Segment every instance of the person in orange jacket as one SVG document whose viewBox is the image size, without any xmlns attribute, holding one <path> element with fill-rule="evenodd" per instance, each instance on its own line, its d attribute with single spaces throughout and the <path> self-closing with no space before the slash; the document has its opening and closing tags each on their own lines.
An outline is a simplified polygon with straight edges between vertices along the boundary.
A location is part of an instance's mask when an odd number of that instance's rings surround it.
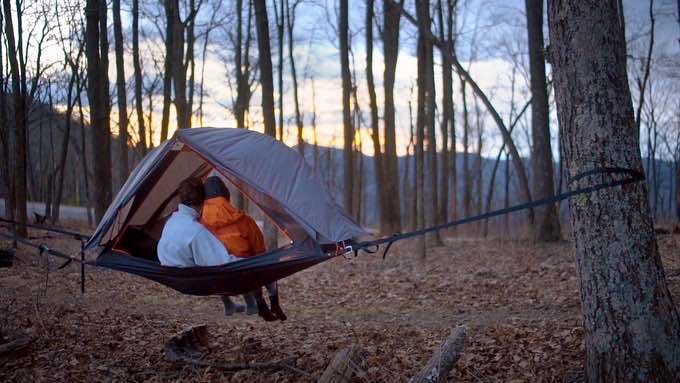
<svg viewBox="0 0 680 383">
<path fill-rule="evenodd" d="M 200 222 L 220 240 L 230 253 L 236 257 L 245 258 L 264 254 L 266 250 L 263 233 L 254 220 L 243 211 L 235 208 L 230 201 L 230 191 L 218 176 L 209 176 L 204 183 L 205 196 L 206 198 L 203 207 Z M 277 282 L 267 284 L 271 306 L 271 310 L 267 305 L 261 294 L 244 294 L 247 307 L 245 312 L 250 313 L 254 312 L 256 304 L 258 314 L 267 321 L 276 320 L 286 320 L 286 316 L 280 307 Z M 224 301 L 227 307 L 228 302 Z"/>
</svg>

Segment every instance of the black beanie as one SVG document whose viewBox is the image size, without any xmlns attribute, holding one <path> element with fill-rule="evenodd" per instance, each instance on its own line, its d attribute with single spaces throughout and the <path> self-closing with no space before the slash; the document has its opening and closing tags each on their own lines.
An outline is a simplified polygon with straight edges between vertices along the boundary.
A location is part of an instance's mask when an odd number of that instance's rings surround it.
<svg viewBox="0 0 680 383">
<path fill-rule="evenodd" d="M 222 180 L 217 176 L 212 176 L 207 178 L 204 184 L 205 198 L 223 197 L 229 200 L 230 198 L 230 193 L 228 189 Z"/>
</svg>

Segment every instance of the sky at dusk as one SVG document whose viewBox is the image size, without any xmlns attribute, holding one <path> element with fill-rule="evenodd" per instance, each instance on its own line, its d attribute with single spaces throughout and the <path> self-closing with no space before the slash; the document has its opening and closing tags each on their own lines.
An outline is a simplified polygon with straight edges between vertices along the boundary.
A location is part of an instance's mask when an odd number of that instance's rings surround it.
<svg viewBox="0 0 680 383">
<path fill-rule="evenodd" d="M 528 87 L 524 2 L 516 0 L 460 1 L 458 24 L 458 56 L 507 122 L 510 118 L 513 70 L 516 82 L 514 100 L 517 111 L 529 100 Z M 295 29 L 295 56 L 301 106 L 305 125 L 305 140 L 312 141 L 311 119 L 313 102 L 316 104 L 318 139 L 321 145 L 342 146 L 342 115 L 339 52 L 336 34 L 337 16 L 335 1 L 301 2 L 298 7 Z M 201 74 L 204 70 L 204 110 L 203 126 L 234 127 L 235 122 L 229 108 L 234 98 L 228 81 L 232 53 L 226 43 L 224 30 L 211 33 L 204 69 L 201 57 L 203 44 L 200 38 L 196 45 L 196 85 L 199 86 Z M 395 95 L 397 118 L 398 152 L 404 155 L 409 138 L 409 102 L 413 103 L 414 121 L 416 96 L 414 88 L 416 79 L 415 28 L 402 18 L 400 54 L 398 62 Z M 365 3 L 361 1 L 350 2 L 352 45 L 351 65 L 358 81 L 358 96 L 364 122 L 361 127 L 363 151 L 372 155 L 372 144 L 368 135 L 368 96 L 365 73 Z M 680 56 L 680 28 L 676 20 L 677 4 L 672 0 L 656 0 L 657 32 L 656 50 L 658 54 Z M 646 47 L 649 28 L 648 1 L 628 0 L 624 2 L 628 38 L 641 47 Z M 142 41 L 142 62 L 145 72 L 154 72 L 154 61 L 162 68 L 163 46 L 159 32 L 163 29 L 147 18 L 141 21 L 145 37 Z M 284 62 L 284 122 L 286 126 L 286 143 L 296 145 L 296 140 L 290 71 L 287 56 Z M 497 129 L 479 102 L 481 122 L 484 126 L 484 154 L 494 156 L 501 142 Z M 376 28 L 373 63 L 380 117 L 382 118 L 382 80 L 383 68 L 382 45 Z M 252 129 L 262 131 L 259 86 L 251 99 L 250 124 Z M 128 81 L 128 99 L 129 113 L 133 113 L 132 71 L 131 54 L 126 54 L 125 68 Z M 123 0 L 123 23 L 127 49 L 131 49 L 129 5 Z M 160 93 L 154 100 L 153 123 L 157 145 L 162 99 Z M 51 42 L 45 55 L 47 62 L 62 60 L 61 45 Z M 112 28 L 109 29 L 111 90 L 115 89 L 115 66 Z M 515 134 L 523 155 L 528 155 L 527 134 L 520 128 L 528 125 L 528 118 Z M 277 47 L 273 12 L 270 8 L 270 18 L 274 71 L 277 63 Z M 440 56 L 435 49 L 437 99 L 441 102 L 440 81 L 441 75 Z M 208 1 L 201 10 L 200 20 L 208 22 L 214 5 Z M 459 120 L 461 97 L 457 81 L 454 85 L 454 99 Z M 114 104 L 112 115 L 114 134 L 117 127 L 117 109 Z M 222 9 L 232 12 L 233 2 L 221 2 Z M 147 15 L 162 11 L 145 4 Z M 257 45 L 254 41 L 250 56 L 257 61 Z M 49 71 L 64 71 L 63 64 L 54 64 Z M 553 141 L 557 137 L 555 113 L 553 109 Z M 134 138 L 136 116 L 132 115 L 130 131 Z M 171 132 L 175 130 L 174 108 L 171 108 Z M 474 99 L 468 95 L 469 106 L 473 115 Z M 194 99 L 194 109 L 198 108 L 198 89 Z M 275 100 L 278 107 L 278 89 L 275 88 Z M 376 16 L 382 24 L 380 8 Z M 193 126 L 199 126 L 200 122 L 196 117 Z M 407 3 L 413 13 L 413 4 Z"/>
</svg>

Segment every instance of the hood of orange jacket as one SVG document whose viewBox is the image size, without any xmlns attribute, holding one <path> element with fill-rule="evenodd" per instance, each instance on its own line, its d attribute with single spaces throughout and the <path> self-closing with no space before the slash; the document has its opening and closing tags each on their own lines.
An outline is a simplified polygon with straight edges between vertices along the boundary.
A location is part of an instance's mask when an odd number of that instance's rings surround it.
<svg viewBox="0 0 680 383">
<path fill-rule="evenodd" d="M 244 212 L 237 209 L 224 197 L 215 197 L 205 200 L 203 207 L 201 221 L 208 226 L 215 228 L 218 228 L 235 223 L 244 216 Z"/>
</svg>

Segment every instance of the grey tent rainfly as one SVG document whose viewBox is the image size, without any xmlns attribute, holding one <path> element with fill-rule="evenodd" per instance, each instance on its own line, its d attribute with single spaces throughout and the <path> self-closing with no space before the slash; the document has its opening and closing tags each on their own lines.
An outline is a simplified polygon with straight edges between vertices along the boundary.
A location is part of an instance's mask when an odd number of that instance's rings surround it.
<svg viewBox="0 0 680 383">
<path fill-rule="evenodd" d="M 266 135 L 249 130 L 224 128 L 179 129 L 174 137 L 147 154 L 134 170 L 106 212 L 95 231 L 84 247 L 89 257 L 95 257 L 96 265 L 139 275 L 161 283 L 185 294 L 200 295 L 222 294 L 233 295 L 244 293 L 324 261 L 338 254 L 336 249 L 339 245 L 351 242 L 368 233 L 354 222 L 334 200 L 319 178 L 296 151 Z M 215 267 L 172 268 L 161 266 L 156 257 L 156 246 L 166 219 L 178 206 L 177 185 L 187 177 L 205 177 L 213 170 L 217 171 L 263 211 L 290 240 L 289 244 L 259 256 Z"/>
</svg>

